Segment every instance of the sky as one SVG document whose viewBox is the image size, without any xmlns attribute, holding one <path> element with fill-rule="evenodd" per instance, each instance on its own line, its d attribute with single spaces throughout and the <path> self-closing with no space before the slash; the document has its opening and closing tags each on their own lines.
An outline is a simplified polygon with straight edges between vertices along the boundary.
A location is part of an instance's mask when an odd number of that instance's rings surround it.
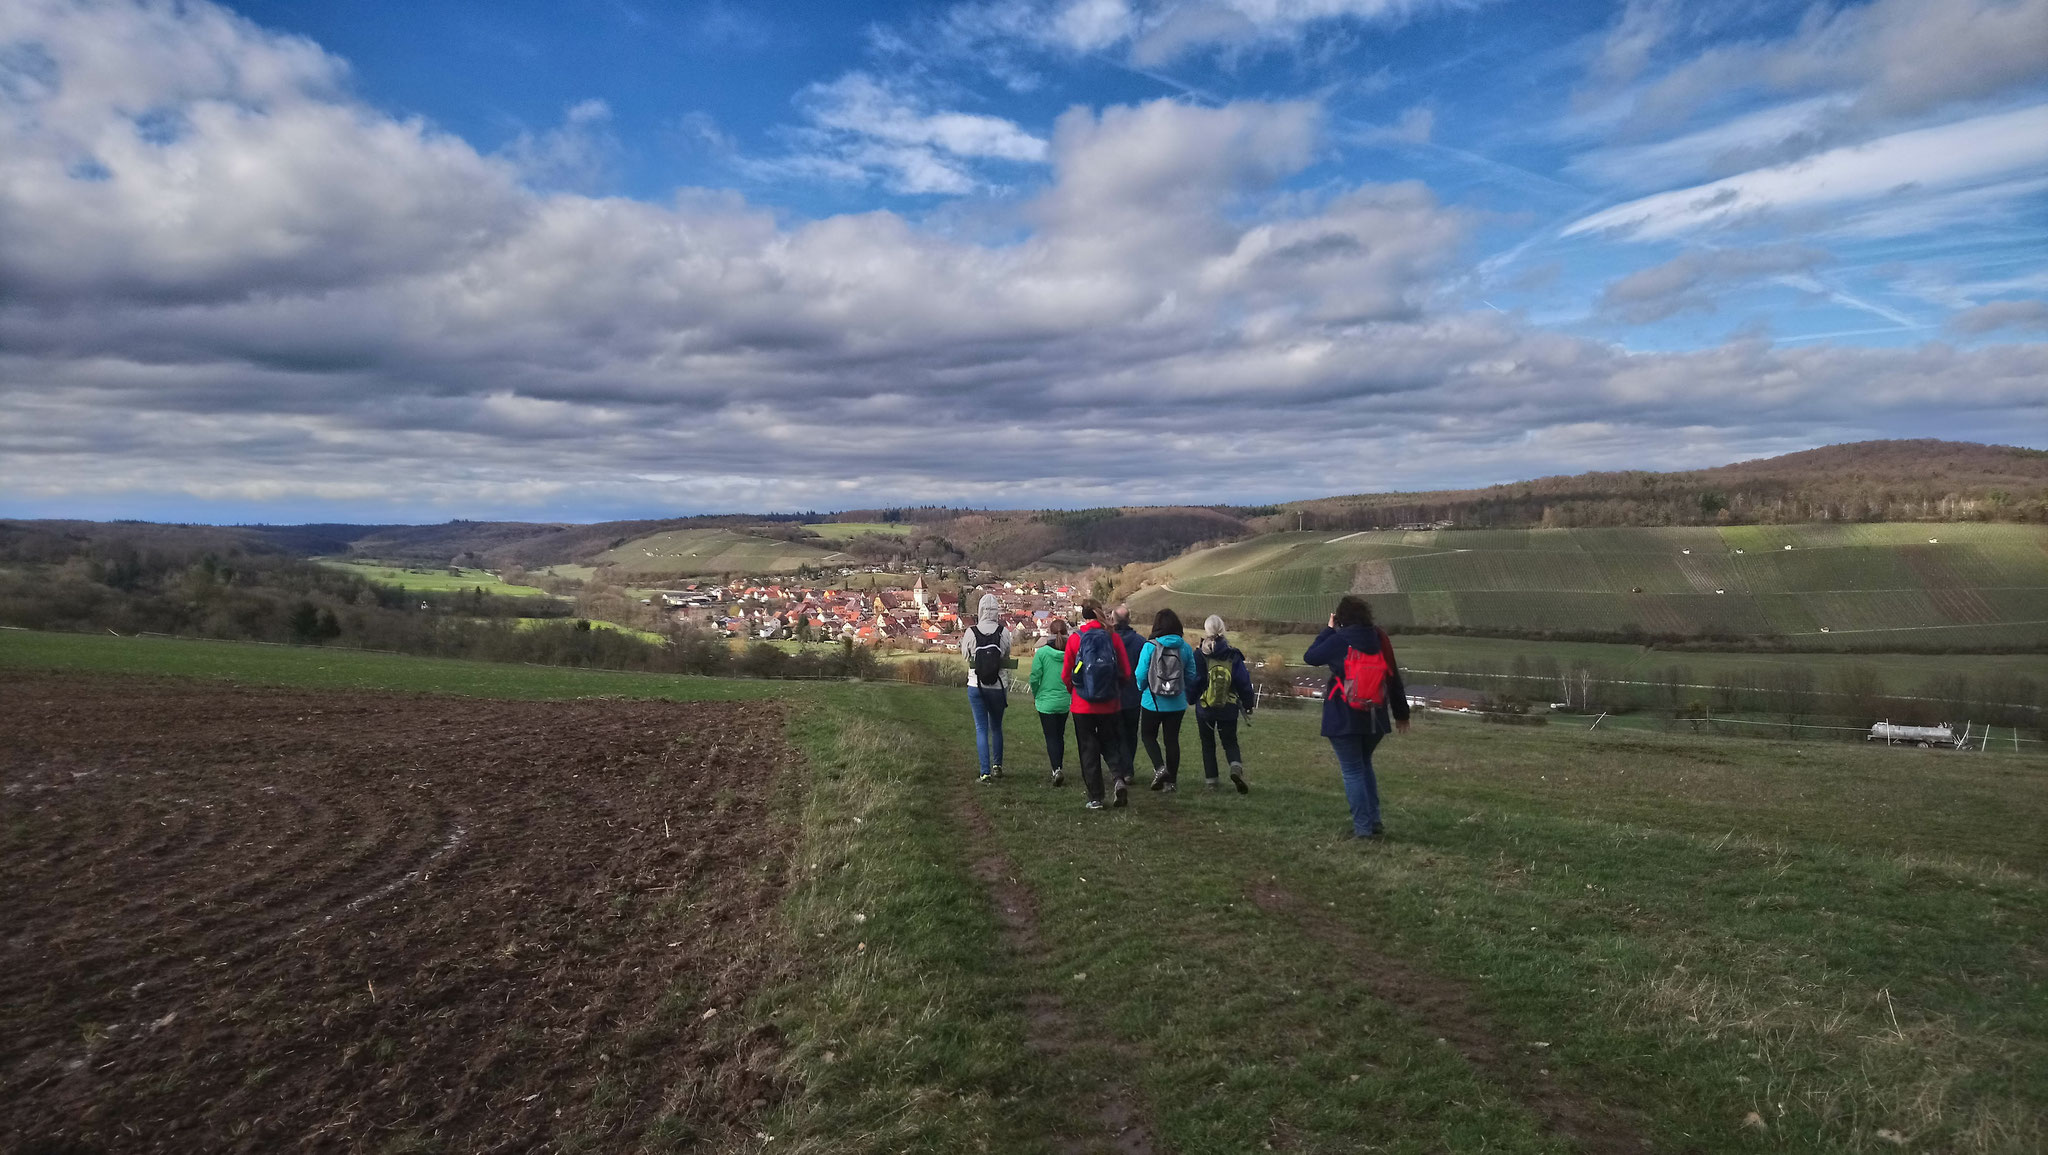
<svg viewBox="0 0 2048 1155">
<path fill-rule="evenodd" d="M 1865 438 L 1928 436 L 2048 448 L 2048 0 L 1716 0 L 981 0 L 874 3 L 597 0 L 418 0 L 396 3 L 12 0 L 0 5 L 0 515 L 235 522 L 557 520 L 927 504 L 1019 507 L 1234 502 L 1479 485 L 1593 469 L 1687 469 Z"/>
</svg>

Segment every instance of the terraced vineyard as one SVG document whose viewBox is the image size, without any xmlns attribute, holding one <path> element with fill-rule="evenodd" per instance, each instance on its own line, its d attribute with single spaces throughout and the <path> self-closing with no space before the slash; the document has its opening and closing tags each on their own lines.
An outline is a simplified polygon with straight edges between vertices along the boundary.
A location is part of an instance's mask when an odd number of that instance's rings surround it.
<svg viewBox="0 0 2048 1155">
<path fill-rule="evenodd" d="M 753 536 L 724 529 L 688 529 L 663 532 L 628 541 L 589 560 L 590 566 L 614 565 L 627 576 L 672 577 L 725 574 L 758 574 L 792 572 L 803 566 L 837 563 L 846 556 L 814 545 Z"/>
<path fill-rule="evenodd" d="M 1344 593 L 1362 593 L 1386 625 L 1514 633 L 1782 636 L 1840 648 L 1936 645 L 1964 648 L 2048 642 L 2048 528 L 1970 523 L 1647 528 L 1276 534 L 1190 553 L 1160 567 L 1158 582 L 1133 599 L 1142 610 L 1170 602 L 1186 617 L 1217 613 L 1238 621 L 1315 624 Z"/>
</svg>

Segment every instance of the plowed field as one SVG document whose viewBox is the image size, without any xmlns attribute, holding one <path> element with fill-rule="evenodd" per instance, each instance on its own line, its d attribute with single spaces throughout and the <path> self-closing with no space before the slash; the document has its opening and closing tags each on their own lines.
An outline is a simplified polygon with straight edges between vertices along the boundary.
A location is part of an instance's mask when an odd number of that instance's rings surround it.
<svg viewBox="0 0 2048 1155">
<path fill-rule="evenodd" d="M 2 672 L 0 678 L 0 1146 L 8 1151 L 607 1150 L 726 1136 L 775 1098 L 778 1042 L 767 1029 L 745 1029 L 739 1005 L 779 972 L 770 915 L 784 885 L 783 842 L 769 799 L 788 757 L 775 703 L 507 702 L 411 695 L 244 690 L 197 683 Z"/>
</svg>

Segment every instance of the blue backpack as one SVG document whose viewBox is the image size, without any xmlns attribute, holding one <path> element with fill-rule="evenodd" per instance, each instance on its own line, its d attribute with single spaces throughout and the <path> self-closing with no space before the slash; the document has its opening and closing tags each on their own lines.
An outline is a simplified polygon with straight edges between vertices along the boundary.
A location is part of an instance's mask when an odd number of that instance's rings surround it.
<svg viewBox="0 0 2048 1155">
<path fill-rule="evenodd" d="M 1078 697 L 1091 702 L 1106 702 L 1119 700 L 1121 675 L 1112 637 L 1104 627 L 1080 632 L 1072 687 Z"/>
</svg>

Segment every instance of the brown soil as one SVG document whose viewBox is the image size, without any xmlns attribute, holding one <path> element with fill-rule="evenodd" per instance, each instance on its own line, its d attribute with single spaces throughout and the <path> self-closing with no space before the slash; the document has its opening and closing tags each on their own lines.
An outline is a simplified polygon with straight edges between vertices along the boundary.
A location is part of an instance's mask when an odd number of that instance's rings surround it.
<svg viewBox="0 0 2048 1155">
<path fill-rule="evenodd" d="M 746 1024 L 741 1005 L 777 973 L 771 910 L 784 885 L 783 841 L 769 798 L 789 758 L 776 704 L 488 701 L 411 695 L 244 690 L 185 682 L 0 672 L 0 1149 L 22 1152 L 618 1150 L 728 1138 L 777 1096 L 773 1032 Z"/>
<path fill-rule="evenodd" d="M 974 876 L 988 889 L 1005 947 L 1036 973 L 1049 974 L 1049 955 L 1039 934 L 1035 896 L 1015 877 L 1015 869 L 996 844 L 989 817 L 970 799 L 962 798 L 959 805 L 960 818 L 968 829 Z M 1061 1140 L 1058 1150 L 1064 1155 L 1106 1151 L 1124 1155 L 1157 1155 L 1165 1150 L 1146 1122 L 1139 1098 L 1126 1086 L 1112 1085 L 1093 1087 L 1086 1114 L 1093 1122 L 1092 1134 Z M 1048 987 L 1038 987 L 1025 997 L 1026 1046 L 1058 1064 L 1084 1040 L 1078 1021 L 1060 997 Z M 1086 1040 L 1119 1053 L 1121 1067 L 1134 1057 L 1110 1041 Z"/>
<path fill-rule="evenodd" d="M 1350 961 L 1346 971 L 1364 981 L 1373 997 L 1392 1006 L 1417 1027 L 1445 1041 L 1485 1076 L 1503 1086 L 1550 1130 L 1591 1155 L 1621 1155 L 1653 1149 L 1624 1112 L 1581 1095 L 1556 1081 L 1532 1055 L 1541 1049 L 1517 1043 L 1483 1010 L 1469 986 L 1375 949 L 1359 932 L 1302 902 L 1271 879 L 1253 884 L 1250 897 L 1262 910 L 1285 913 L 1292 924 L 1340 952 Z"/>
</svg>

